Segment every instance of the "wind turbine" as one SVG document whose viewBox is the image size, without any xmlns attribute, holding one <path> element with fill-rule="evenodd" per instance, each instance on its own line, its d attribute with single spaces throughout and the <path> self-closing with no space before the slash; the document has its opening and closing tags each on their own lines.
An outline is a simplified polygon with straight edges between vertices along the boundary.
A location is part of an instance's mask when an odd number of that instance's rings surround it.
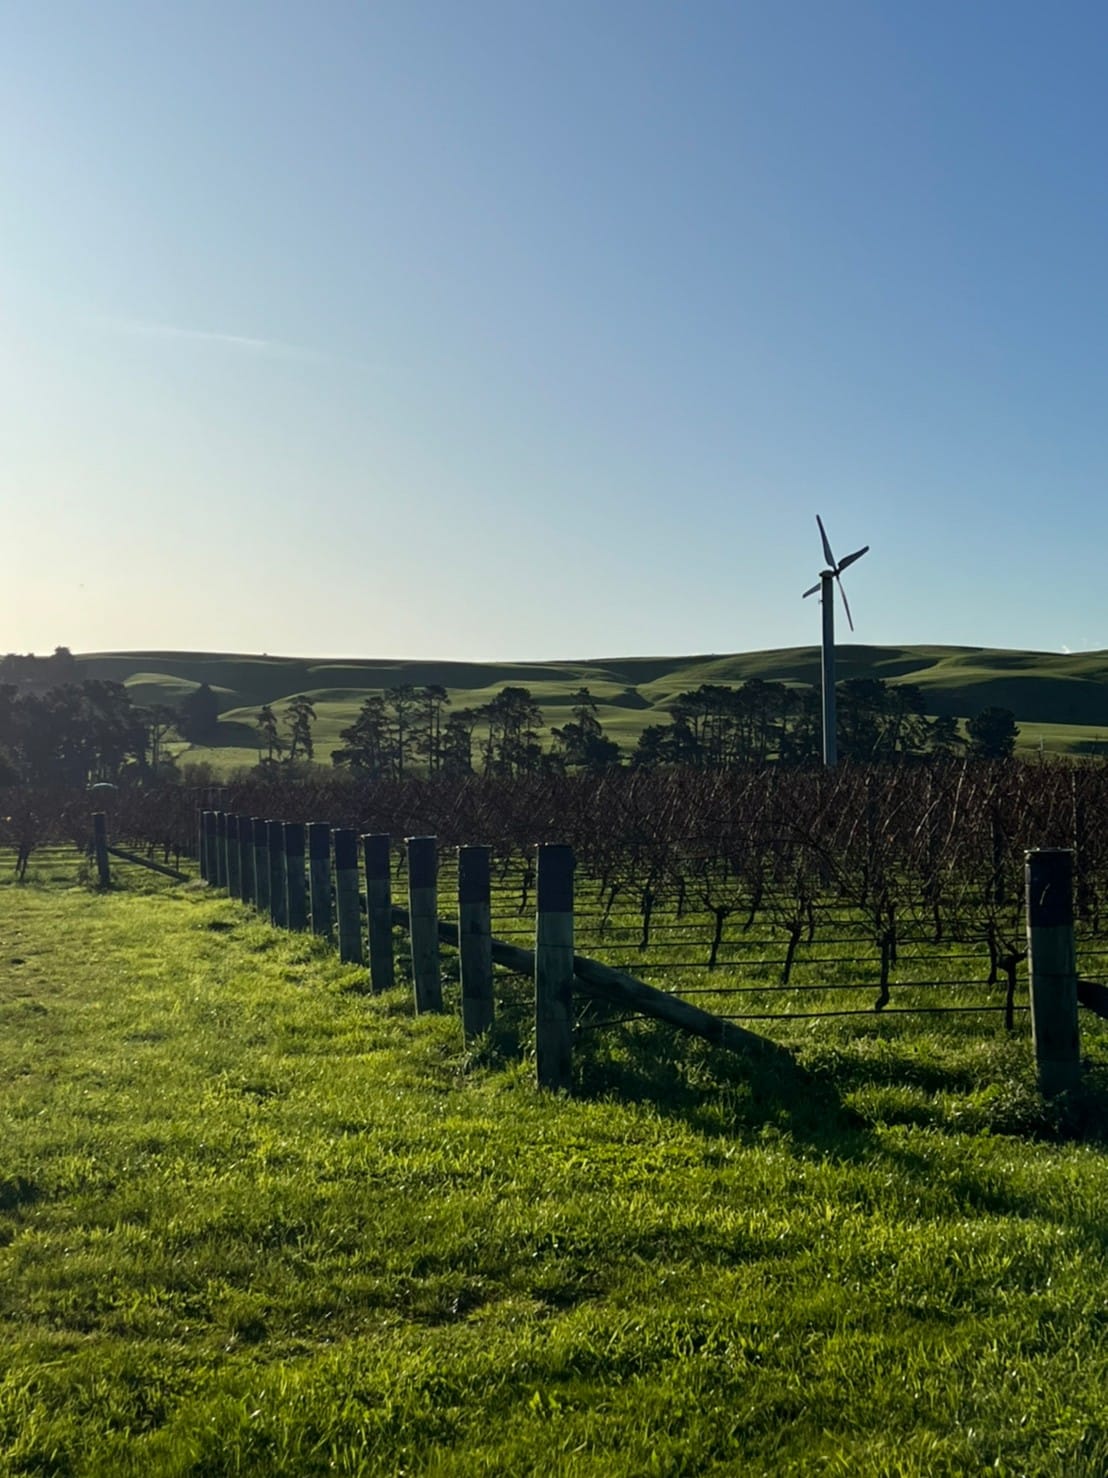
<svg viewBox="0 0 1108 1478">
<path fill-rule="evenodd" d="M 837 759 L 836 729 L 834 608 L 833 583 L 838 585 L 850 629 L 854 630 L 850 609 L 840 577 L 841 572 L 868 552 L 868 545 L 836 562 L 821 518 L 818 514 L 816 518 L 828 567 L 821 571 L 819 582 L 804 592 L 804 598 L 819 592 L 822 606 L 822 703 L 823 759 L 825 767 L 834 767 Z"/>
</svg>

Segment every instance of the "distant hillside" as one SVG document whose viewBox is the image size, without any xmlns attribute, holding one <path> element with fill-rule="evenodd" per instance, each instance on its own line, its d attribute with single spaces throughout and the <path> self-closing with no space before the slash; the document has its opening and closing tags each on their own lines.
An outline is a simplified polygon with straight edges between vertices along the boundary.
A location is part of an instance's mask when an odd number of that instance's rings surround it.
<svg viewBox="0 0 1108 1478">
<path fill-rule="evenodd" d="M 187 652 L 127 652 L 78 655 L 83 675 L 125 682 L 137 702 L 175 704 L 204 680 L 220 699 L 225 740 L 215 751 L 195 751 L 195 757 L 217 759 L 224 765 L 250 763 L 256 758 L 254 716 L 263 703 L 279 706 L 293 695 L 307 694 L 317 706 L 316 752 L 325 760 L 367 695 L 401 683 L 443 685 L 456 707 L 483 704 L 504 684 L 529 687 L 550 723 L 562 723 L 573 692 L 584 684 L 592 690 L 605 730 L 630 749 L 644 725 L 666 720 L 669 704 L 679 692 L 707 683 L 738 684 L 754 677 L 805 685 L 819 682 L 819 648 L 807 647 L 724 655 L 607 658 L 545 663 L 472 663 L 371 659 L 355 661 Z M 840 677 L 872 677 L 920 686 L 929 714 L 967 718 L 989 704 L 1011 708 L 1022 727 L 1021 745 L 1071 753 L 1092 752 L 1108 741 L 1108 652 L 1058 654 L 965 647 L 884 647 L 844 645 L 838 648 Z"/>
</svg>

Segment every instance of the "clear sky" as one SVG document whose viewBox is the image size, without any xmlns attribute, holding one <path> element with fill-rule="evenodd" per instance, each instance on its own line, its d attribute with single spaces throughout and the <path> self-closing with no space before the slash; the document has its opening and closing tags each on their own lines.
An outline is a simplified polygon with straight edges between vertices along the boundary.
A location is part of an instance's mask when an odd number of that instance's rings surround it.
<svg viewBox="0 0 1108 1478">
<path fill-rule="evenodd" d="M 848 579 L 859 641 L 1108 648 L 1108 6 L 1019 0 L 355 0 L 0 1 L 0 492 L 4 506 L 0 649 L 186 648 L 300 654 L 504 659 L 736 651 L 817 641 L 817 602 L 799 599 L 822 565 L 814 514 L 822 512 L 838 554 L 872 544 Z"/>
</svg>

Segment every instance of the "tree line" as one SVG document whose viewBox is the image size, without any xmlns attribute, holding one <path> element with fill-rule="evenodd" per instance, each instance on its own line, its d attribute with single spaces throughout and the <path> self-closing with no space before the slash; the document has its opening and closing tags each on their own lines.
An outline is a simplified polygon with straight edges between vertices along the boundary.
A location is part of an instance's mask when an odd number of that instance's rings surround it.
<svg viewBox="0 0 1108 1478">
<path fill-rule="evenodd" d="M 344 746 L 331 752 L 334 765 L 351 769 L 359 778 L 402 779 L 417 767 L 429 775 L 460 775 L 474 773 L 505 777 L 536 773 L 559 773 L 571 769 L 601 770 L 620 763 L 619 743 L 603 734 L 596 701 L 585 686 L 571 697 L 568 722 L 551 728 L 549 745 L 544 749 L 541 738 L 544 723 L 541 708 L 528 688 L 506 685 L 487 704 L 454 708 L 444 687 L 400 685 L 365 700 L 354 722 L 340 733 Z"/>
<path fill-rule="evenodd" d="M 332 752 L 332 761 L 363 778 L 402 779 L 414 772 L 454 775 L 473 773 L 511 777 L 527 774 L 606 770 L 623 762 L 619 744 L 603 732 L 597 703 L 586 686 L 572 696 L 567 724 L 552 727 L 547 748 L 541 743 L 542 712 L 528 688 L 505 686 L 488 704 L 452 710 L 445 688 L 402 685 L 366 699 L 354 723 L 342 731 L 343 747 Z M 753 679 L 738 686 L 705 684 L 681 693 L 671 702 L 668 722 L 647 725 L 627 761 L 633 769 L 674 766 L 719 770 L 776 763 L 817 763 L 821 754 L 821 705 L 818 690 Z M 862 763 L 902 762 L 963 753 L 986 760 L 1010 756 L 1019 732 L 1010 710 L 989 707 L 968 721 L 964 738 L 954 717 L 926 718 L 920 689 L 912 685 L 891 685 L 880 679 L 848 679 L 837 686 L 838 749 L 842 758 Z"/>
<path fill-rule="evenodd" d="M 813 687 L 791 687 L 783 683 L 753 679 L 738 686 L 707 684 L 679 694 L 670 705 L 670 723 L 646 726 L 629 761 L 635 767 L 680 763 L 702 769 L 725 769 L 774 762 L 800 764 L 818 762 L 822 752 L 822 708 L 820 691 Z M 837 748 L 840 758 L 860 763 L 901 762 L 966 753 L 974 758 L 999 759 L 1012 755 L 1019 732 L 1011 710 L 989 707 L 968 720 L 964 738 L 954 717 L 927 718 L 921 688 L 911 684 L 889 684 L 884 679 L 857 678 L 844 680 L 836 685 Z"/>
<path fill-rule="evenodd" d="M 83 786 L 96 782 L 116 782 L 128 768 L 143 778 L 172 778 L 164 744 L 177 719 L 172 708 L 135 706 L 122 683 L 85 679 L 56 686 L 23 690 L 11 683 L 0 684 L 0 784 Z"/>
<path fill-rule="evenodd" d="M 0 784 L 80 786 L 98 782 L 172 780 L 178 772 L 170 740 L 217 745 L 221 733 L 219 697 L 203 682 L 177 704 L 135 705 L 124 684 L 83 677 L 69 649 L 59 647 L 50 658 L 9 654 L 0 659 Z M 444 686 L 401 684 L 366 698 L 329 758 L 359 779 L 402 780 L 415 774 L 434 776 L 480 775 L 507 778 L 537 774 L 600 773 L 625 763 L 618 741 L 604 732 L 597 701 L 584 685 L 569 697 L 566 722 L 551 727 L 545 740 L 543 710 L 528 687 L 505 685 L 485 704 L 455 707 Z M 666 721 L 647 725 L 625 762 L 633 769 L 680 767 L 707 770 L 818 763 L 822 747 L 819 690 L 754 679 L 739 685 L 705 684 L 675 695 Z M 953 717 L 927 718 L 919 687 L 857 677 L 838 684 L 838 754 L 857 763 L 901 763 L 960 754 L 991 760 L 1011 756 L 1019 730 L 1009 709 L 987 708 L 967 721 L 965 737 Z M 264 704 L 256 716 L 262 770 L 290 773 L 315 758 L 315 706 L 306 695 L 294 695 L 281 708 Z"/>
</svg>

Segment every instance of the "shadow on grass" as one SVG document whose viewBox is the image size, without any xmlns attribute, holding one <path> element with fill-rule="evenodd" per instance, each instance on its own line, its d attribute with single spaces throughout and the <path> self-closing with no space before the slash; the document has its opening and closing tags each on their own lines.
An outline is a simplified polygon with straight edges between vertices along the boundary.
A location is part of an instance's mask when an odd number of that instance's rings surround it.
<svg viewBox="0 0 1108 1478">
<path fill-rule="evenodd" d="M 841 1153 L 847 1141 L 867 1133 L 865 1121 L 843 1102 L 837 1085 L 829 1072 L 808 1070 L 794 1055 L 771 1044 L 765 1052 L 738 1053 L 721 1049 L 669 1027 L 653 1023 L 614 1024 L 586 1018 L 579 1026 L 575 1043 L 575 1092 L 589 1098 L 617 1097 L 625 1101 L 649 1103 L 661 1114 L 682 1119 L 698 1132 L 713 1136 L 740 1137 L 763 1135 L 769 1129 L 826 1153 Z"/>
<path fill-rule="evenodd" d="M 208 742 L 210 748 L 236 748 L 259 749 L 259 732 L 256 726 L 237 720 L 220 720 L 217 731 Z"/>
<path fill-rule="evenodd" d="M 897 1050 L 895 1040 L 884 1053 L 860 1053 L 856 1042 L 828 1043 L 797 1056 L 784 1051 L 744 1054 L 724 1051 L 669 1027 L 641 1021 L 615 1022 L 584 1016 L 575 1037 L 575 1092 L 586 1098 L 617 1097 L 625 1101 L 645 1103 L 706 1135 L 745 1138 L 787 1134 L 800 1152 L 853 1161 L 888 1153 L 887 1139 L 876 1131 L 900 1125 L 931 1130 L 944 1135 L 1008 1136 L 1031 1142 L 1079 1142 L 1108 1148 L 1108 1066 L 1087 1061 L 1081 1088 L 1048 1101 L 1037 1088 L 1028 1042 L 1002 1038 L 969 1061 L 963 1055 L 948 1063 Z M 1016 1198 L 992 1191 L 973 1191 L 967 1182 L 966 1196 L 998 1210 L 1021 1214 L 1032 1209 Z M 849 1101 L 877 1089 L 880 1106 L 871 1111 Z M 928 1174 L 928 1159 L 921 1157 L 915 1169 Z M 881 1090 L 908 1089 L 902 1099 Z M 913 1158 L 907 1149 L 896 1152 L 896 1158 Z"/>
</svg>

